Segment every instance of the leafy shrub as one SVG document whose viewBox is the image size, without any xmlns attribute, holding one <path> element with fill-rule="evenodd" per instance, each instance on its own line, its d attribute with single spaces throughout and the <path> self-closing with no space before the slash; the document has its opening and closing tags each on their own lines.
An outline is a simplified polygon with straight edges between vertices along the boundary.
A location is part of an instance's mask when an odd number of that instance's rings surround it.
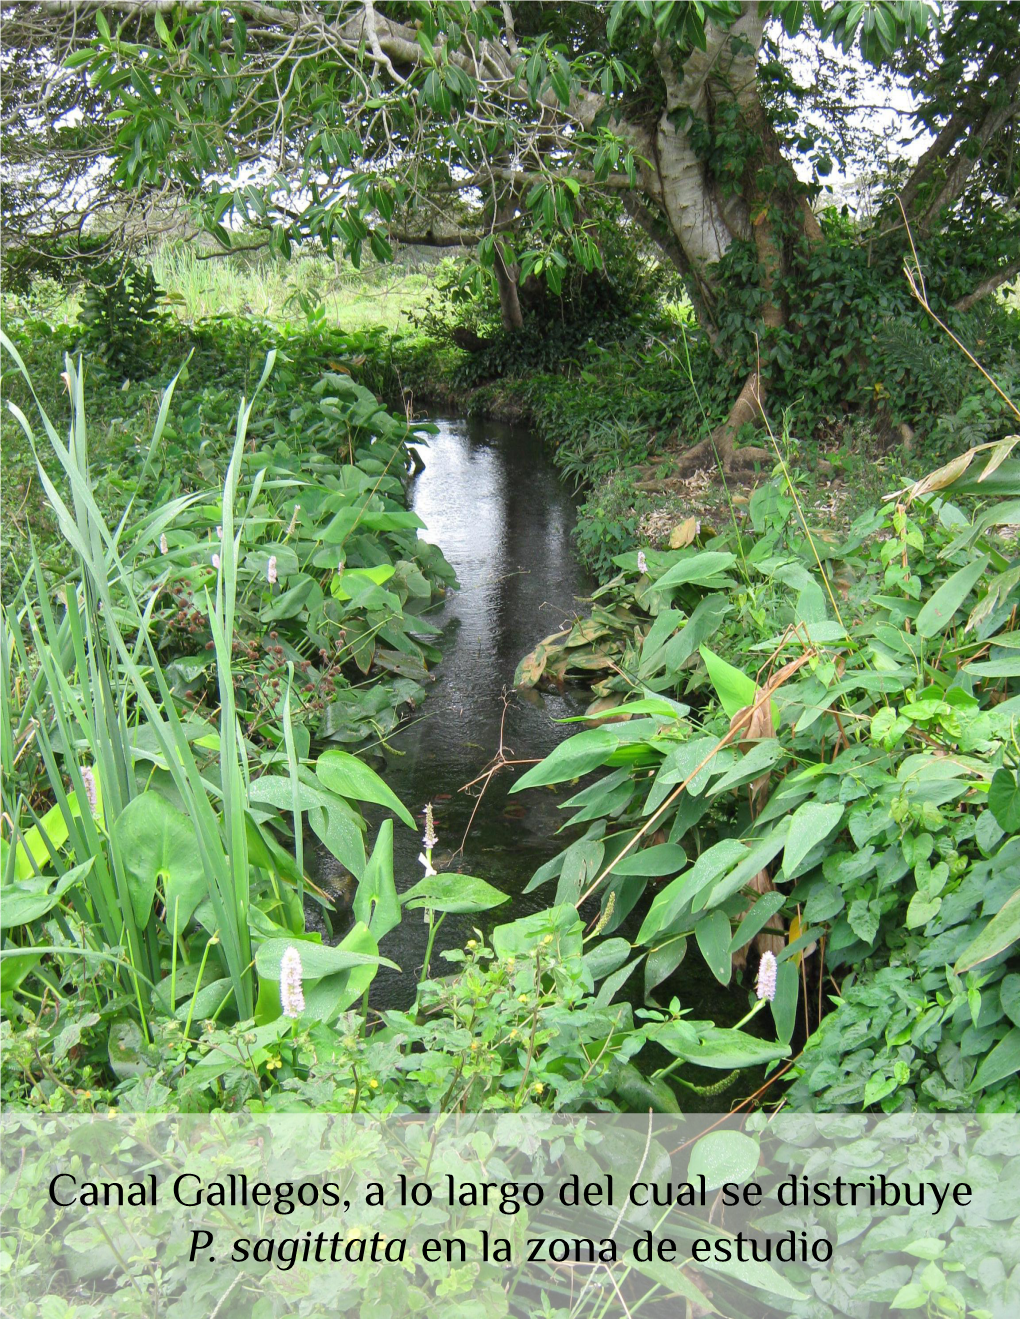
<svg viewBox="0 0 1020 1319">
<path fill-rule="evenodd" d="M 974 464 L 972 452 L 854 525 L 842 546 L 811 536 L 781 484 L 757 489 L 749 504 L 754 536 L 731 533 L 687 550 L 617 555 L 618 575 L 598 592 L 591 617 L 543 642 L 518 668 L 520 685 L 600 676 L 590 717 L 598 726 L 565 741 L 513 789 L 565 783 L 601 769 L 608 771 L 562 804 L 581 836 L 532 878 L 533 887 L 557 881 L 556 902 L 598 902 L 607 933 L 641 910 L 635 948 L 644 949 L 646 995 L 671 975 L 694 941 L 718 981 L 731 982 L 735 955 L 757 940 L 775 944 L 779 982 L 772 1013 L 779 1043 L 792 1041 L 800 1019 L 815 1020 L 790 1096 L 814 1107 L 1016 1108 L 1020 1046 L 1015 989 L 1020 933 L 1020 871 L 1016 725 L 1020 712 L 1014 621 L 1020 572 L 1014 542 L 997 531 L 1017 518 L 1017 469 L 1004 443 L 969 488 L 992 497 L 972 518 L 937 492 Z M 832 975 L 845 977 L 832 1014 L 821 1011 Z M 698 1059 L 698 1045 L 680 1038 L 673 1049 L 679 1061 Z M 650 887 L 651 906 L 637 908 Z"/>
<path fill-rule="evenodd" d="M 84 289 L 79 316 L 82 328 L 80 347 L 86 353 L 100 355 L 116 369 L 134 372 L 144 369 L 155 340 L 170 318 L 164 307 L 165 295 L 156 282 L 150 267 L 130 261 L 123 263 L 105 262 L 91 269 Z"/>
<path fill-rule="evenodd" d="M 393 546 L 421 556 L 429 573 L 452 576 L 438 551 L 413 537 L 416 524 L 383 480 L 401 454 L 406 428 L 345 376 L 324 403 L 335 426 L 344 424 L 352 463 L 334 464 L 281 452 L 264 453 L 246 479 L 246 443 L 254 400 L 241 406 L 222 489 L 163 500 L 132 520 L 130 504 L 115 531 L 105 521 L 91 487 L 81 370 L 65 363 L 72 408 L 71 443 L 66 447 L 44 411 L 39 418 L 62 477 L 51 478 L 27 418 L 21 418 L 76 571 L 51 598 L 38 561 L 3 619 L 3 675 L 15 698 L 3 707 L 5 837 L 0 842 L 4 943 L 0 997 L 6 1017 L 36 1025 L 33 1003 L 65 1003 L 87 988 L 95 992 L 96 1019 L 81 1020 L 74 1045 L 100 1021 L 110 1036 L 109 1064 L 118 1076 L 137 1075 L 153 1022 L 169 1016 L 183 1022 L 258 1018 L 261 1025 L 278 1017 L 280 944 L 304 938 L 303 819 L 356 879 L 368 870 L 359 803 L 368 800 L 394 811 L 409 828 L 414 820 L 367 765 L 338 749 L 309 760 L 309 733 L 297 721 L 296 661 L 285 656 L 267 704 L 270 727 L 242 729 L 245 683 L 243 620 L 277 608 L 281 628 L 296 620 L 306 645 L 307 603 L 318 587 L 327 644 L 369 619 L 370 648 L 377 633 L 422 668 L 421 651 L 400 628 L 421 632 L 423 621 L 405 622 L 399 596 L 421 603 L 432 590 L 410 558 L 388 562 Z M 365 922 L 355 925 L 340 951 L 321 948 L 318 975 L 309 963 L 323 1014 L 339 1013 L 363 994 L 380 956 Z M 197 663 L 182 652 L 163 597 L 186 583 L 208 638 Z M 330 601 L 302 566 L 321 552 L 300 528 L 289 501 L 301 491 L 329 549 Z M 401 680 L 377 686 L 369 717 L 375 731 L 407 696 Z M 177 381 L 166 390 L 135 488 L 150 480 Z M 207 715 L 175 692 L 178 682 L 198 682 L 198 668 L 218 709 Z M 24 364 L 7 338 L 3 344 L 24 376 Z M 254 396 L 273 369 L 271 353 Z M 336 555 L 346 554 L 344 573 L 336 573 Z M 96 986 L 95 967 L 112 971 Z"/>
</svg>

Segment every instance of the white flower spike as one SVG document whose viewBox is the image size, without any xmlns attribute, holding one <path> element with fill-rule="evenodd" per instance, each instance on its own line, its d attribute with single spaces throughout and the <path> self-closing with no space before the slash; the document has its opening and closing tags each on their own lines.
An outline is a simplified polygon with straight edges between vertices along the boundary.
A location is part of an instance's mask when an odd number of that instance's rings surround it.
<svg viewBox="0 0 1020 1319">
<path fill-rule="evenodd" d="M 758 1001 L 765 1000 L 771 1003 L 775 1000 L 777 984 L 777 962 L 774 954 L 770 951 L 765 951 L 761 957 L 757 974 L 756 993 Z"/>
<path fill-rule="evenodd" d="M 283 1015 L 294 1020 L 298 1019 L 306 1009 L 302 986 L 303 970 L 299 952 L 293 945 L 287 947 L 281 959 L 280 972 L 280 993 Z"/>
</svg>

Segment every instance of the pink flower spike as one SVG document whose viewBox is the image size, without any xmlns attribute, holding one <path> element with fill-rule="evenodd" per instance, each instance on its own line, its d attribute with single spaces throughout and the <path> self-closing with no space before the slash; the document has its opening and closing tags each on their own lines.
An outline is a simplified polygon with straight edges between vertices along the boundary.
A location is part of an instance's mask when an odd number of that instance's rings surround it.
<svg viewBox="0 0 1020 1319">
<path fill-rule="evenodd" d="M 269 557 L 267 568 L 267 580 L 270 585 L 274 585 L 278 582 L 277 561 L 276 555 Z"/>
<path fill-rule="evenodd" d="M 166 555 L 168 552 L 168 542 L 165 533 L 163 533 L 160 538 L 159 545 L 161 555 Z"/>
<path fill-rule="evenodd" d="M 213 567 L 218 570 L 221 562 L 219 553 L 215 553 L 212 555 L 211 562 Z"/>
</svg>

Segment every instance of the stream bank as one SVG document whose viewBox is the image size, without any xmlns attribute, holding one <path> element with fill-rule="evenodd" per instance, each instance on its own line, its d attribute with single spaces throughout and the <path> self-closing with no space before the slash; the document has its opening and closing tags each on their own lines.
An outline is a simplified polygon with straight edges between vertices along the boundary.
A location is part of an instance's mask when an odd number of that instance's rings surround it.
<svg viewBox="0 0 1020 1319">
<path fill-rule="evenodd" d="M 572 548 L 577 506 L 552 463 L 546 446 L 533 431 L 485 418 L 436 418 L 439 430 L 423 453 L 425 467 L 410 486 L 409 503 L 456 571 L 459 585 L 430 617 L 444 630 L 438 643 L 443 654 L 426 701 L 389 738 L 376 768 L 420 822 L 425 803 L 433 802 L 439 843 L 433 858 L 438 869 L 479 876 L 510 896 L 510 901 L 482 916 L 447 916 L 438 933 L 430 967 L 433 976 L 447 973 L 441 950 L 461 947 L 481 929 L 544 909 L 553 901 L 553 886 L 524 892 L 534 872 L 564 847 L 562 803 L 576 790 L 569 785 L 509 796 L 516 778 L 578 728 L 558 721 L 583 714 L 592 697 L 586 685 L 541 692 L 512 690 L 516 665 L 539 640 L 588 613 L 596 582 L 583 570 Z M 404 1007 L 412 1001 L 425 953 L 428 927 L 415 911 L 388 935 L 385 952 L 401 969 L 380 968 L 372 990 L 374 1007 Z M 694 952 L 658 992 L 663 1003 L 676 991 L 695 1016 L 735 1021 L 747 1008 L 742 990 L 722 988 Z M 393 836 L 397 889 L 407 889 L 421 877 L 421 836 L 398 825 Z M 501 747 L 510 764 L 493 774 L 479 802 L 480 781 L 467 792 L 463 787 L 484 776 Z M 320 848 L 317 878 L 328 887 L 337 862 Z M 633 938 L 641 921 L 637 912 L 617 933 Z M 640 998 L 642 977 L 637 973 L 626 988 Z M 308 907 L 309 928 L 317 928 L 318 910 Z M 382 819 L 366 809 L 372 831 Z"/>
<path fill-rule="evenodd" d="M 507 796 L 520 768 L 510 766 L 493 775 L 481 801 L 463 787 L 486 771 L 501 746 L 507 759 L 539 760 L 571 730 L 555 721 L 583 713 L 590 698 L 584 690 L 549 693 L 513 693 L 513 675 L 519 659 L 538 640 L 584 612 L 593 585 L 570 551 L 575 508 L 538 438 L 528 430 L 485 420 L 436 418 L 439 430 L 423 453 L 425 468 L 410 485 L 409 504 L 457 572 L 459 585 L 430 617 L 444 631 L 438 643 L 443 654 L 426 702 L 386 741 L 379 772 L 419 819 L 427 801 L 433 803 L 439 842 L 434 858 L 439 869 L 480 876 L 513 897 L 487 920 L 487 925 L 548 906 L 548 892 L 522 893 L 533 872 L 560 849 L 555 833 L 562 823 L 554 793 L 531 794 L 528 801 Z M 372 991 L 379 1006 L 410 1002 L 424 955 L 428 927 L 411 913 L 389 938 L 387 953 L 401 968 L 400 974 L 381 968 Z M 394 854 L 398 888 L 407 888 L 421 877 L 420 836 L 397 827 Z M 443 974 L 440 949 L 462 946 L 482 917 L 448 916 L 438 934 L 432 972 Z M 332 858 L 319 851 L 319 878 L 329 884 Z"/>
</svg>

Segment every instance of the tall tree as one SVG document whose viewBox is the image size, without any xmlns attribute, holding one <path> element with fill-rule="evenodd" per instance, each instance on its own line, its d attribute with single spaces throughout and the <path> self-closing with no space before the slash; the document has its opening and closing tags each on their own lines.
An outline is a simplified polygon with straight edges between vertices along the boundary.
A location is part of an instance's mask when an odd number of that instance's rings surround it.
<svg viewBox="0 0 1020 1319">
<path fill-rule="evenodd" d="M 936 302 L 970 305 L 1017 270 L 1016 190 L 1020 7 L 1006 3 L 953 3 L 941 31 L 931 33 L 934 7 L 925 0 L 638 0 L 634 3 L 496 4 L 457 0 L 422 3 L 230 0 L 111 0 L 102 6 L 43 0 L 19 8 L 18 29 L 46 68 L 60 61 L 79 75 L 82 98 L 108 106 L 94 156 L 116 161 L 108 177 L 137 198 L 170 191 L 190 197 L 225 248 L 237 243 L 236 221 L 283 253 L 297 240 L 340 246 L 357 263 L 365 244 L 386 259 L 392 240 L 471 245 L 497 282 L 505 327 L 521 326 L 519 283 L 536 275 L 557 288 L 569 263 L 599 265 L 599 226 L 615 208 L 592 206 L 592 194 L 614 195 L 681 273 L 702 326 L 734 373 L 733 405 L 712 440 L 727 466 L 739 460 L 734 440 L 742 423 L 759 419 L 770 388 L 792 355 L 857 350 L 837 340 L 850 308 L 822 308 L 829 325 L 818 330 L 819 271 L 836 261 L 840 247 L 812 207 L 820 177 L 801 178 L 794 166 L 797 153 L 821 170 L 825 151 L 799 115 L 805 99 L 777 42 L 808 30 L 875 65 L 896 61 L 918 97 L 918 125 L 932 134 L 931 145 L 899 186 L 905 214 L 922 245 L 954 224 L 964 236 L 928 292 Z M 874 279 L 885 266 L 898 273 L 906 243 L 899 207 L 881 216 L 867 257 Z M 19 142 L 31 138 L 32 112 L 22 110 Z"/>
</svg>

